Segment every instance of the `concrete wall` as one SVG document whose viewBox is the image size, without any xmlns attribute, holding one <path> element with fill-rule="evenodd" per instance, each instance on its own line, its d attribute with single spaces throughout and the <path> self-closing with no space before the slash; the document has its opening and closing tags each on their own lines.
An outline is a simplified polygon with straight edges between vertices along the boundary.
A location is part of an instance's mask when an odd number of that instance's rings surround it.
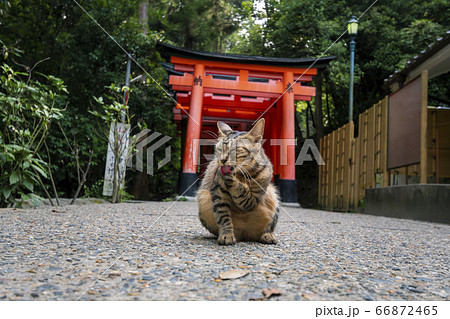
<svg viewBox="0 0 450 319">
<path fill-rule="evenodd" d="M 450 185 L 426 184 L 419 184 L 417 185 L 407 185 L 367 189 L 366 192 L 365 206 L 361 213 L 373 215 L 420 220 L 450 224 Z"/>
</svg>

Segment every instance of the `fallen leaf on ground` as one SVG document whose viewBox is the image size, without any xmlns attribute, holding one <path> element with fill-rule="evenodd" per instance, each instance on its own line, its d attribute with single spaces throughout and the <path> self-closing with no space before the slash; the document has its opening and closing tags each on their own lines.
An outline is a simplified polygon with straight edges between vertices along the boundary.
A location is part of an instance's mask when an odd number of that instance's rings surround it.
<svg viewBox="0 0 450 319">
<path fill-rule="evenodd" d="M 223 272 L 219 274 L 219 278 L 225 280 L 237 279 L 245 276 L 250 273 L 249 272 L 248 270 L 236 269 L 235 270 L 231 270 Z"/>
<path fill-rule="evenodd" d="M 51 212 L 56 213 L 68 213 L 66 211 L 60 210 L 53 210 L 55 209 L 51 210 Z"/>
<path fill-rule="evenodd" d="M 109 273 L 108 276 L 110 278 L 118 277 L 122 275 L 121 274 L 120 272 L 113 271 Z"/>
<path fill-rule="evenodd" d="M 249 298 L 249 301 L 263 301 L 264 299 L 263 297 L 259 297 L 253 296 Z"/>
<path fill-rule="evenodd" d="M 138 292 L 131 292 L 127 294 L 130 296 L 138 296 L 141 294 Z"/>
<path fill-rule="evenodd" d="M 302 297 L 306 299 L 307 300 L 317 301 L 321 300 L 318 295 L 319 294 L 302 294 Z"/>
<path fill-rule="evenodd" d="M 264 288 L 262 291 L 262 292 L 266 298 L 269 298 L 273 296 L 278 296 L 282 294 L 278 289 L 274 288 Z"/>
</svg>

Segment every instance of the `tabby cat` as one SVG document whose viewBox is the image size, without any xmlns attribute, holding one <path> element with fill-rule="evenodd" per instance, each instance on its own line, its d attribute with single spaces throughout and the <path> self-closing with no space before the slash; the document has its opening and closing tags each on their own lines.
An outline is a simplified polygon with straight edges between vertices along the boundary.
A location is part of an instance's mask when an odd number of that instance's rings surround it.
<svg viewBox="0 0 450 319">
<path fill-rule="evenodd" d="M 267 244 L 276 244 L 277 241 L 273 233 L 278 219 L 278 192 L 271 182 L 273 172 L 273 168 L 262 147 L 262 139 L 265 121 L 261 118 L 249 132 L 243 132 L 233 131 L 226 123 L 218 122 L 219 135 L 218 142 L 215 147 L 215 155 L 213 160 L 209 163 L 197 195 L 200 221 L 207 230 L 218 237 L 218 244 L 223 245 L 233 245 L 238 241 L 257 241 Z"/>
</svg>

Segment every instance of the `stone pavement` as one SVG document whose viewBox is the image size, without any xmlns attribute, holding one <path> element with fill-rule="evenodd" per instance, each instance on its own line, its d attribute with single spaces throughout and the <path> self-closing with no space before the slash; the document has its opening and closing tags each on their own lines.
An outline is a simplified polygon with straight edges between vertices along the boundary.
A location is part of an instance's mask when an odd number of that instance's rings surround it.
<svg viewBox="0 0 450 319">
<path fill-rule="evenodd" d="M 376 300 L 448 300 L 450 295 L 449 270 L 449 225 L 354 214 L 347 214 L 292 208 L 282 208 L 276 233 L 279 241 L 277 246 L 243 242 L 231 247 L 220 246 L 198 222 L 196 202 L 149 202 L 136 204 L 103 204 L 24 210 L 0 209 L 0 300 L 259 300 L 268 299 L 262 294 L 263 289 L 277 289 L 282 295 L 271 296 L 270 300 Z M 230 280 L 219 279 L 219 274 L 225 271 L 239 269 L 249 273 L 243 277 Z"/>
</svg>

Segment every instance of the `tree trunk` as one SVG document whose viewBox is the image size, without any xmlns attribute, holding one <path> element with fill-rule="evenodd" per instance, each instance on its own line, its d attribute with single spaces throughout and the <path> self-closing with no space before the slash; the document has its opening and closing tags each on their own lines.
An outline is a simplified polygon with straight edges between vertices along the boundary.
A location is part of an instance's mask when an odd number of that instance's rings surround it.
<svg viewBox="0 0 450 319">
<path fill-rule="evenodd" d="M 112 199 L 112 203 L 117 203 L 118 201 L 119 194 L 120 190 L 120 185 L 118 179 L 119 173 L 118 156 L 117 152 L 115 150 L 114 168 L 113 182 Z"/>
<path fill-rule="evenodd" d="M 306 132 L 306 138 L 307 140 L 310 136 L 309 121 L 309 109 L 310 105 L 309 101 L 307 101 L 307 105 L 308 105 L 306 110 L 305 111 L 305 116 Z"/>
<path fill-rule="evenodd" d="M 315 106 L 315 111 L 314 118 L 315 116 L 316 137 L 316 144 L 319 145 L 320 140 L 324 135 L 323 119 L 322 98 L 322 76 L 319 72 L 318 74 L 314 79 L 316 89 Z"/>
<path fill-rule="evenodd" d="M 81 180 L 80 180 L 76 191 L 70 203 L 70 205 L 73 205 L 78 197 L 79 193 L 80 193 L 81 189 L 85 183 L 86 182 L 86 178 L 89 172 L 92 160 L 93 155 L 93 151 L 91 149 L 90 154 L 90 155 L 86 169 L 82 172 L 82 176 Z M 82 170 L 80 169 L 82 168 L 78 168 L 78 171 Z"/>
<path fill-rule="evenodd" d="M 308 104 L 307 110 L 310 114 L 312 125 L 315 130 L 316 128 L 315 119 L 312 108 L 311 104 L 308 100 L 307 102 L 307 106 Z"/>
<path fill-rule="evenodd" d="M 329 131 L 333 131 L 334 129 L 334 127 L 332 121 L 330 109 L 329 102 L 329 91 L 328 76 L 326 76 L 325 79 L 326 100 L 326 105 L 328 120 L 329 127 Z"/>
<path fill-rule="evenodd" d="M 140 3 L 138 11 L 138 18 L 141 23 L 143 29 L 143 33 L 146 35 L 148 35 L 148 14 L 149 4 L 149 0 L 145 0 Z"/>
</svg>

